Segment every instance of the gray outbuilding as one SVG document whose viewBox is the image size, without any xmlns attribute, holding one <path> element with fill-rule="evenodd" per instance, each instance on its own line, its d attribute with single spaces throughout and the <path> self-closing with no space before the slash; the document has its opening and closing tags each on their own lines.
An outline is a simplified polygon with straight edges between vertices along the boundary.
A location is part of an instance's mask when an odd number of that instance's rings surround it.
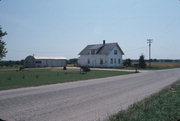
<svg viewBox="0 0 180 121">
<path fill-rule="evenodd" d="M 28 56 L 25 58 L 24 65 L 25 68 L 31 68 L 46 67 L 62 67 L 66 66 L 67 62 L 67 59 L 64 57 L 45 57 L 31 56 L 32 55 Z"/>
</svg>

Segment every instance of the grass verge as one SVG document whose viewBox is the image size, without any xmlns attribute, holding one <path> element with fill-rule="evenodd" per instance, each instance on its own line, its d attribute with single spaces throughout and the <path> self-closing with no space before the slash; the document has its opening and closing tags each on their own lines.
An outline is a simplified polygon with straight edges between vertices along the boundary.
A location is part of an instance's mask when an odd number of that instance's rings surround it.
<svg viewBox="0 0 180 121">
<path fill-rule="evenodd" d="M 126 110 L 121 111 L 115 115 L 110 117 L 107 121 L 180 121 L 180 81 L 178 81 L 178 82 L 163 90 L 156 94 L 152 95 L 152 96 L 132 105 Z"/>
<path fill-rule="evenodd" d="M 30 69 L 23 71 L 19 71 L 6 69 L 0 70 L 0 90 L 15 89 L 13 88 L 27 87 L 43 85 L 59 83 L 70 82 L 74 81 L 90 79 L 108 77 L 120 75 L 129 74 L 132 72 L 109 71 L 107 71 L 93 70 L 87 73 L 81 74 L 80 74 L 79 70 L 71 69 L 65 70 L 52 68 L 50 69 Z"/>
</svg>

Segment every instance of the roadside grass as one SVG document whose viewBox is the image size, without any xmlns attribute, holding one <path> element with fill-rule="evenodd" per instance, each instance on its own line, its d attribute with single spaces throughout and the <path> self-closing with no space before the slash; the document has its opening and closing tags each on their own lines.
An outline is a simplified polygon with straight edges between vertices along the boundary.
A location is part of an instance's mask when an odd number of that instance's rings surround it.
<svg viewBox="0 0 180 121">
<path fill-rule="evenodd" d="M 177 82 L 161 91 L 159 93 L 155 94 L 150 97 L 143 100 L 130 106 L 127 110 L 120 111 L 120 112 L 110 117 L 107 121 L 180 121 L 180 81 Z"/>
<path fill-rule="evenodd" d="M 43 85 L 60 83 L 76 81 L 81 80 L 91 79 L 107 77 L 115 76 L 119 75 L 130 74 L 131 72 L 110 71 L 107 71 L 93 70 L 87 73 L 82 74 L 81 75 L 79 70 L 75 69 L 61 70 L 63 69 L 49 68 L 47 69 L 45 68 L 41 69 L 26 69 L 23 71 L 18 71 L 10 69 L 4 69 L 0 70 L 0 90 L 15 89 L 13 88 L 27 87 Z"/>
</svg>

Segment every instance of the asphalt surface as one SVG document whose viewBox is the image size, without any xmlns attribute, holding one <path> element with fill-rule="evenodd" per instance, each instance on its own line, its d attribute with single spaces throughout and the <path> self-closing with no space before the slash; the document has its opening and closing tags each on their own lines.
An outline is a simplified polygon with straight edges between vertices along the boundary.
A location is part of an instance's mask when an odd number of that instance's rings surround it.
<svg viewBox="0 0 180 121">
<path fill-rule="evenodd" d="M 95 79 L 83 81 L 51 85 L 36 87 L 16 89 L 12 90 L 4 91 L 0 91 L 0 119 L 11 121 L 97 121 L 101 121 L 108 117 L 108 116 L 128 107 L 129 105 L 146 97 L 158 91 L 176 81 L 180 78 L 180 69 L 171 69 L 169 70 L 153 71 L 135 74 L 98 79 Z"/>
</svg>

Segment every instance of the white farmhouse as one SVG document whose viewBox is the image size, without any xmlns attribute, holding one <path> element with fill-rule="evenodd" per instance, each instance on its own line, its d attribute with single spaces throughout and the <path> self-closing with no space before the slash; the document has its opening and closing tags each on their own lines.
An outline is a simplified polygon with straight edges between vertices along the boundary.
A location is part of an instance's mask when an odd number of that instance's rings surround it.
<svg viewBox="0 0 180 121">
<path fill-rule="evenodd" d="M 45 57 L 31 56 L 27 56 L 25 59 L 24 63 L 24 67 L 29 68 L 45 67 L 62 67 L 66 66 L 67 62 L 66 64 L 67 59 L 64 57 Z"/>
<path fill-rule="evenodd" d="M 79 54 L 80 56 L 78 60 L 78 64 L 81 66 L 96 67 L 118 67 L 122 66 L 122 55 L 124 55 L 124 53 L 118 44 L 119 43 L 105 43 L 105 40 L 103 40 L 103 44 L 99 44 L 87 45 Z"/>
</svg>

